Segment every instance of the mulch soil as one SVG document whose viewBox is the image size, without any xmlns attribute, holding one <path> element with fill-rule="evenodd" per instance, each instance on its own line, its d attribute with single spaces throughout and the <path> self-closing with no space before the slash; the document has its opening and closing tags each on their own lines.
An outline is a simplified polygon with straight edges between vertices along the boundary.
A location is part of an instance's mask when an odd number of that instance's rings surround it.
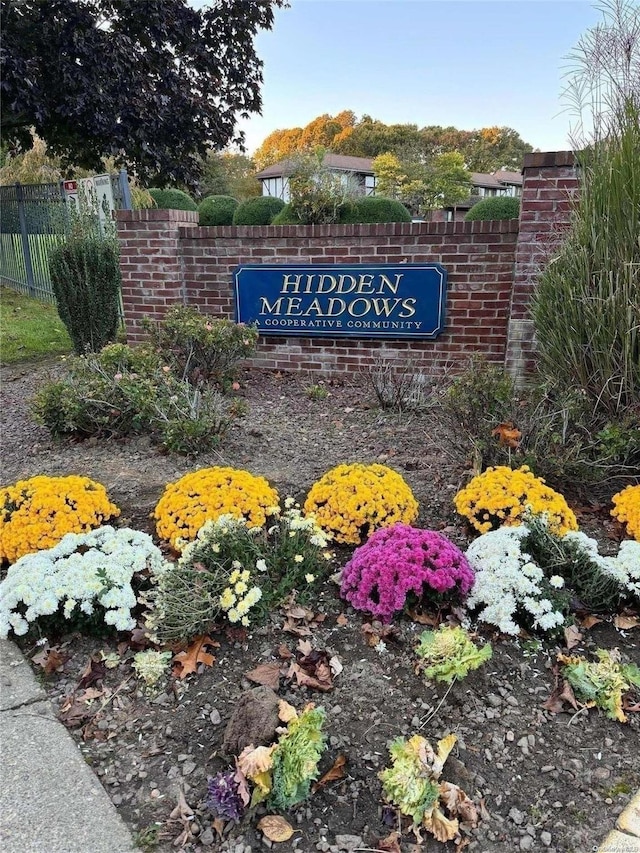
<svg viewBox="0 0 640 853">
<path fill-rule="evenodd" d="M 83 753 L 143 849 L 253 853 L 272 846 L 282 851 L 348 851 L 373 849 L 400 827 L 396 817 L 383 803 L 378 773 L 388 762 L 388 742 L 401 735 L 421 734 L 433 742 L 453 731 L 458 739 L 442 777 L 460 785 L 477 803 L 483 816 L 476 828 L 463 832 L 460 848 L 480 853 L 509 853 L 520 850 L 581 853 L 595 849 L 640 784 L 640 715 L 629 712 L 627 724 L 610 721 L 600 711 L 570 708 L 555 714 L 543 707 L 556 686 L 554 667 L 559 645 L 481 633 L 493 643 L 493 659 L 453 687 L 429 684 L 415 670 L 414 646 L 424 626 L 405 617 L 395 620 L 396 633 L 374 647 L 364 626 L 368 620 L 341 601 L 337 586 L 329 580 L 304 619 L 293 620 L 277 610 L 262 627 L 215 635 L 214 663 L 183 679 L 171 677 L 152 693 L 141 687 L 130 666 L 136 648 L 124 635 L 105 641 L 75 634 L 55 639 L 64 661 L 48 676 L 36 662 L 35 670 Z M 190 470 L 217 464 L 241 467 L 268 478 L 281 494 L 303 499 L 311 484 L 330 467 L 343 462 L 383 462 L 401 472 L 421 505 L 419 526 L 440 530 L 464 548 L 472 536 L 453 508 L 452 497 L 469 476 L 468 464 L 449 453 L 435 416 L 387 413 L 377 407 L 372 390 L 361 377 L 334 382 L 301 375 L 245 371 L 239 383 L 249 411 L 228 433 L 219 451 L 193 459 L 161 453 L 145 439 L 56 442 L 30 418 L 29 402 L 39 383 L 62 368 L 55 363 L 2 368 L 1 411 L 4 484 L 38 474 L 83 474 L 102 482 L 123 513 L 118 523 L 154 533 L 150 515 L 165 485 Z M 311 701 L 326 709 L 328 744 L 320 774 L 344 760 L 342 776 L 318 787 L 310 798 L 285 815 L 295 831 L 290 840 L 273 845 L 256 826 L 265 809 L 260 807 L 240 824 L 216 820 L 205 804 L 208 777 L 231 765 L 222 751 L 225 729 L 243 693 L 256 686 L 245 674 L 259 666 L 295 654 L 301 640 L 339 660 L 342 669 L 327 692 L 312 690 L 281 674 L 277 694 L 299 709 Z M 640 665 L 640 629 L 621 630 L 607 617 L 583 633 L 573 653 L 618 648 L 625 659 Z M 581 527 L 597 537 L 605 551 L 614 551 L 622 533 L 603 507 L 582 502 L 577 508 Z M 405 853 L 455 850 L 425 834 L 421 841 L 406 831 L 391 849 Z M 95 690 L 94 701 L 72 710 L 80 690 Z M 307 389 L 320 384 L 328 394 L 321 400 Z M 30 659 L 43 648 L 21 643 Z M 99 660 L 99 652 L 115 654 L 109 667 Z"/>
</svg>

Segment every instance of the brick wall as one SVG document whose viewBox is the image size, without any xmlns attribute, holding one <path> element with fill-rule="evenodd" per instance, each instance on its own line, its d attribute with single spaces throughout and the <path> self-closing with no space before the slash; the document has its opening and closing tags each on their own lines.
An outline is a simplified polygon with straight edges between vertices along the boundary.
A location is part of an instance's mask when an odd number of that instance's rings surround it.
<svg viewBox="0 0 640 853">
<path fill-rule="evenodd" d="M 144 316 L 160 318 L 173 303 L 195 305 L 208 313 L 233 318 L 232 270 L 239 264 L 248 263 L 440 263 L 449 271 L 445 330 L 436 340 L 386 340 L 261 336 L 255 363 L 268 368 L 299 369 L 327 373 L 352 372 L 379 357 L 415 362 L 426 370 L 435 372 L 463 363 L 475 351 L 518 372 L 530 366 L 533 344 L 526 308 L 536 271 L 558 235 L 556 225 L 567 220 L 568 192 L 576 185 L 570 153 L 527 155 L 520 227 L 517 220 L 494 222 L 439 222 L 360 225 L 197 227 L 197 214 L 180 211 L 118 211 L 117 216 L 123 276 L 123 297 L 127 338 L 134 344 L 145 337 L 139 323 Z"/>
<path fill-rule="evenodd" d="M 261 337 L 256 362 L 262 366 L 281 369 L 301 369 L 323 372 L 349 372 L 372 361 L 382 350 L 386 357 L 409 357 L 435 371 L 478 350 L 497 362 L 503 362 L 517 231 L 517 222 L 456 224 L 408 223 L 366 225 L 184 228 L 181 241 L 187 301 L 206 312 L 233 317 L 232 271 L 237 265 L 247 263 L 364 263 L 441 262 L 449 272 L 446 331 L 433 341 L 357 340 L 345 338 Z"/>
</svg>

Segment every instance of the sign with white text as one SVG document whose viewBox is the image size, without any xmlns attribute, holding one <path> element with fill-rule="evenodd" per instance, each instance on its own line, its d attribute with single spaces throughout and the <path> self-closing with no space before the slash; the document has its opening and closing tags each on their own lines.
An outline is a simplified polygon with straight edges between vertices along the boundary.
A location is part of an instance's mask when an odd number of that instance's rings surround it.
<svg viewBox="0 0 640 853">
<path fill-rule="evenodd" d="M 366 265 L 362 264 L 290 265 L 241 265 L 234 270 L 236 322 L 255 323 L 261 334 L 272 335 L 389 338 L 435 338 L 444 330 L 447 274 L 443 267 L 435 264 Z"/>
</svg>

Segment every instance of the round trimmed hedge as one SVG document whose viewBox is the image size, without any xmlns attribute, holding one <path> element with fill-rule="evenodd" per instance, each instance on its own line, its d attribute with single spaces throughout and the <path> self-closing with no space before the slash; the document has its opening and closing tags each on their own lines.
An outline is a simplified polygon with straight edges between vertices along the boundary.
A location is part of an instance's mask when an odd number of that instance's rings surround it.
<svg viewBox="0 0 640 853">
<path fill-rule="evenodd" d="M 465 216 L 465 221 L 488 220 L 515 219 L 519 217 L 520 203 L 518 198 L 507 196 L 494 196 L 482 200 L 473 205 Z"/>
<path fill-rule="evenodd" d="M 238 206 L 238 201 L 233 197 L 226 195 L 211 195 L 202 200 L 197 208 L 200 216 L 199 224 L 202 226 L 214 226 L 229 225 L 233 224 L 235 210 Z"/>
<path fill-rule="evenodd" d="M 261 196 L 247 199 L 239 203 L 233 215 L 233 225 L 266 225 L 270 224 L 275 216 L 285 207 L 285 203 L 281 199 L 270 196 Z"/>
<path fill-rule="evenodd" d="M 186 193 L 181 190 L 172 188 L 164 189 L 156 188 L 152 188 L 147 191 L 153 199 L 158 209 L 168 209 L 197 211 L 198 207 L 194 200 Z"/>
<path fill-rule="evenodd" d="M 271 221 L 271 224 L 276 225 L 297 225 L 304 224 L 294 213 L 290 204 L 285 204 L 283 208 L 275 216 Z"/>
<path fill-rule="evenodd" d="M 344 209 L 340 218 L 341 223 L 375 223 L 398 222 L 411 222 L 411 215 L 405 206 L 399 201 L 385 197 L 369 196 L 363 196 Z"/>
<path fill-rule="evenodd" d="M 344 224 L 399 222 L 411 222 L 411 215 L 405 206 L 399 201 L 384 197 L 364 196 L 342 206 L 337 223 Z M 277 225 L 296 224 L 304 224 L 293 212 L 290 204 L 286 204 L 272 220 L 271 224 Z"/>
</svg>

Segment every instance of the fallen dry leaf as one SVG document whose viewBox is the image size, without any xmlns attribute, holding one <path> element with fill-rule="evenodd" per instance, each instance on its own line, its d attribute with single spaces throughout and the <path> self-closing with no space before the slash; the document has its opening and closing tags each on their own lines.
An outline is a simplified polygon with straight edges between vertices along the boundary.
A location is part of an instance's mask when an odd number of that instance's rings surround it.
<svg viewBox="0 0 640 853">
<path fill-rule="evenodd" d="M 173 821 L 179 821 L 182 825 L 182 830 L 173 842 L 173 846 L 181 848 L 185 847 L 188 843 L 194 840 L 194 836 L 191 829 L 194 813 L 186 801 L 183 790 L 179 790 L 178 803 L 171 813 L 169 819 Z"/>
<path fill-rule="evenodd" d="M 197 671 L 198 665 L 211 666 L 215 663 L 215 658 L 210 652 L 206 651 L 206 647 L 219 647 L 219 643 L 211 639 L 208 635 L 204 635 L 195 639 L 185 651 L 180 652 L 174 656 L 172 663 L 172 672 L 178 678 L 183 679 L 188 675 Z"/>
<path fill-rule="evenodd" d="M 448 812 L 453 816 L 459 817 L 462 822 L 474 828 L 478 822 L 478 811 L 474 803 L 462 789 L 454 784 L 446 781 L 439 784 L 440 796 L 442 801 L 446 807 Z"/>
<path fill-rule="evenodd" d="M 345 756 L 340 754 L 337 757 L 333 765 L 318 781 L 313 784 L 312 788 L 314 792 L 330 782 L 344 778 L 345 774 L 344 768 L 346 764 L 346 760 Z"/>
<path fill-rule="evenodd" d="M 576 711 L 580 710 L 572 688 L 568 681 L 563 681 L 562 687 L 556 686 L 550 697 L 545 702 L 542 707 L 547 710 L 553 713 L 561 713 L 564 709 L 564 703 L 568 703 Z"/>
<path fill-rule="evenodd" d="M 364 635 L 369 646 L 374 647 L 382 640 L 395 640 L 397 637 L 397 629 L 393 626 L 384 624 L 375 619 L 372 623 L 364 623 L 361 628 Z"/>
<path fill-rule="evenodd" d="M 78 683 L 78 687 L 82 689 L 87 688 L 103 679 L 106 674 L 106 664 L 97 655 L 92 655 L 89 660 Z"/>
<path fill-rule="evenodd" d="M 286 841 L 293 836 L 294 831 L 290 824 L 282 817 L 278 815 L 266 815 L 257 823 L 257 828 L 260 829 L 267 839 L 273 842 L 281 842 Z"/>
<path fill-rule="evenodd" d="M 640 619 L 637 617 L 616 615 L 613 620 L 614 626 L 618 629 L 623 630 L 627 630 L 635 628 L 640 626 Z"/>
<path fill-rule="evenodd" d="M 407 613 L 412 620 L 413 621 L 419 624 L 437 627 L 440 623 L 440 619 L 436 616 L 420 612 L 414 609 L 408 609 Z"/>
<path fill-rule="evenodd" d="M 246 678 L 258 684 L 269 687 L 276 691 L 278 690 L 282 664 L 278 662 L 271 662 L 262 664 L 250 671 L 245 673 Z"/>
<path fill-rule="evenodd" d="M 287 675 L 288 679 L 295 678 L 298 685 L 325 692 L 333 689 L 333 675 L 329 656 L 327 650 L 314 650 L 308 641 L 300 641 L 297 660 L 291 662 Z"/>
<path fill-rule="evenodd" d="M 307 656 L 313 651 L 313 647 L 310 641 L 306 640 L 300 640 L 298 643 L 297 649 L 303 656 Z"/>
<path fill-rule="evenodd" d="M 342 627 L 343 627 L 349 624 L 349 621 L 347 617 L 343 614 L 339 614 L 337 618 L 336 619 L 336 624 Z"/>
<path fill-rule="evenodd" d="M 225 825 L 225 819 L 218 817 L 211 822 L 211 825 L 217 834 L 220 839 L 222 838 Z"/>
<path fill-rule="evenodd" d="M 569 650 L 579 645 L 583 638 L 578 627 L 574 625 L 570 625 L 565 628 L 564 631 L 565 640 L 567 649 Z"/>
<path fill-rule="evenodd" d="M 101 698 L 105 695 L 105 690 L 94 688 L 90 688 L 80 693 L 76 693 L 72 694 L 66 698 L 62 706 L 58 715 L 59 720 L 68 728 L 74 728 L 81 725 L 88 719 L 94 716 L 98 708 L 91 703 L 96 699 Z"/>
<path fill-rule="evenodd" d="M 580 627 L 586 630 L 590 629 L 595 625 L 602 622 L 602 619 L 592 614 L 589 614 L 580 621 Z"/>
<path fill-rule="evenodd" d="M 52 647 L 46 646 L 37 655 L 33 656 L 32 661 L 42 667 L 46 676 L 56 672 L 61 672 L 68 657 L 56 646 Z"/>
<path fill-rule="evenodd" d="M 293 656 L 293 654 L 285 643 L 282 643 L 278 646 L 277 653 L 280 658 L 284 660 L 291 659 Z"/>
<path fill-rule="evenodd" d="M 383 853 L 401 853 L 401 849 L 399 843 L 400 835 L 397 831 L 393 831 L 390 835 L 385 838 L 377 842 L 377 851 L 383 851 Z"/>
<path fill-rule="evenodd" d="M 514 449 L 519 446 L 522 433 L 516 428 L 512 422 L 503 422 L 491 432 L 491 436 L 498 437 L 500 445 Z"/>
</svg>

